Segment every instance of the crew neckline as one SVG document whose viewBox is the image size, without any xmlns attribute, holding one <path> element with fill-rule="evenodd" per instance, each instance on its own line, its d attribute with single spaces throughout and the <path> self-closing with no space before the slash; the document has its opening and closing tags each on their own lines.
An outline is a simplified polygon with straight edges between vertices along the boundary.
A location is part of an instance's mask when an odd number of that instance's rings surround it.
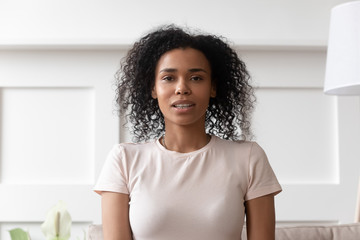
<svg viewBox="0 0 360 240">
<path fill-rule="evenodd" d="M 188 157 L 186 156 L 197 154 L 206 151 L 212 146 L 215 141 L 217 137 L 213 135 L 210 135 L 210 141 L 205 145 L 201 148 L 197 150 L 185 153 L 178 152 L 176 151 L 166 149 L 160 142 L 161 137 L 156 140 L 156 144 L 160 150 L 174 156 L 179 157 Z"/>
</svg>

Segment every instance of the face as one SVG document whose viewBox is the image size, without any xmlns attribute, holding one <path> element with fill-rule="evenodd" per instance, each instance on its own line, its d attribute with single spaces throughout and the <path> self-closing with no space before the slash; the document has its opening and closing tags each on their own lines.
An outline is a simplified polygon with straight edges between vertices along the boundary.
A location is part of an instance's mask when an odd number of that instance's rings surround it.
<svg viewBox="0 0 360 240">
<path fill-rule="evenodd" d="M 165 119 L 165 126 L 172 124 L 187 126 L 193 125 L 204 127 L 206 110 L 208 106 L 210 98 L 216 96 L 215 86 L 212 84 L 210 64 L 202 52 L 191 48 L 174 49 L 167 52 L 162 55 L 157 64 L 155 72 L 155 85 L 152 91 L 152 97 L 158 100 L 159 107 Z"/>
</svg>

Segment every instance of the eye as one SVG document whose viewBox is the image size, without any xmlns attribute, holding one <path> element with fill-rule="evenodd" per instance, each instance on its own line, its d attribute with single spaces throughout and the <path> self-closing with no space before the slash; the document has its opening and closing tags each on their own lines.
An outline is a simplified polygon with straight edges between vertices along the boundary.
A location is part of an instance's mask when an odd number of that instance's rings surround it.
<svg viewBox="0 0 360 240">
<path fill-rule="evenodd" d="M 171 76 L 165 76 L 161 78 L 162 80 L 167 81 L 172 81 L 173 79 L 173 77 Z"/>
<path fill-rule="evenodd" d="M 203 79 L 202 77 L 198 76 L 193 76 L 192 75 L 191 80 L 195 81 L 199 81 Z"/>
</svg>

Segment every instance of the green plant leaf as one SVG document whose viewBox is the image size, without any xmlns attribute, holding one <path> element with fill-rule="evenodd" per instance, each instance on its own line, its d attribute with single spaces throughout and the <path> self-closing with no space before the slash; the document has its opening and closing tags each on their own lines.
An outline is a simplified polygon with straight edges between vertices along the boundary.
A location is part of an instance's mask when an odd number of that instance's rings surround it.
<svg viewBox="0 0 360 240">
<path fill-rule="evenodd" d="M 27 232 L 20 228 L 16 228 L 9 231 L 9 232 L 12 240 L 30 240 L 30 238 L 28 232 Z"/>
</svg>

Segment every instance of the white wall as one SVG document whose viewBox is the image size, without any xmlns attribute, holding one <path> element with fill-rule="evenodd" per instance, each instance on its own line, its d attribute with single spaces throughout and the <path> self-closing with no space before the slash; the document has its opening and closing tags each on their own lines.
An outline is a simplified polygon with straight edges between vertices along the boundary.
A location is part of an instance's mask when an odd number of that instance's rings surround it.
<svg viewBox="0 0 360 240">
<path fill-rule="evenodd" d="M 148 30 L 160 24 L 171 23 L 186 25 L 228 37 L 247 63 L 257 87 L 258 103 L 254 124 L 257 140 L 264 147 L 284 189 L 277 199 L 277 217 L 280 224 L 323 222 L 328 223 L 353 221 L 360 164 L 360 151 L 358 147 L 360 140 L 360 100 L 356 97 L 341 97 L 325 96 L 322 92 L 330 11 L 331 7 L 347 1 L 334 0 L 302 1 L 276 0 L 208 1 L 84 1 L 54 1 L 42 0 L 32 1 L 0 0 L 0 233 L 0 239 L 9 239 L 7 230 L 16 226 L 29 228 L 34 240 L 43 239 L 38 227 L 45 217 L 46 210 L 61 199 L 67 202 L 74 221 L 73 238 L 82 234 L 81 230 L 91 222 L 100 223 L 100 199 L 91 190 L 108 151 L 114 143 L 128 140 L 129 136 L 119 125 L 119 120 L 112 111 L 113 101 L 112 79 L 121 58 L 130 44 Z"/>
<path fill-rule="evenodd" d="M 0 13 L 1 45 L 56 44 L 86 44 L 93 43 L 130 44 L 142 34 L 158 24 L 173 23 L 195 27 L 217 34 L 223 34 L 239 44 L 257 44 L 266 45 L 270 44 L 325 45 L 328 33 L 329 13 L 332 6 L 347 1 L 341 0 L 320 0 L 316 1 L 308 0 L 299 1 L 279 0 L 255 0 L 251 1 L 241 0 L 228 0 L 221 2 L 212 0 L 208 1 L 198 1 L 184 0 L 180 2 L 158 0 L 148 1 L 144 0 L 134 1 L 104 0 L 106 1 L 84 0 L 71 1 L 67 0 L 35 0 L 31 1 L 17 0 L 1 0 L 0 5 Z"/>
</svg>

